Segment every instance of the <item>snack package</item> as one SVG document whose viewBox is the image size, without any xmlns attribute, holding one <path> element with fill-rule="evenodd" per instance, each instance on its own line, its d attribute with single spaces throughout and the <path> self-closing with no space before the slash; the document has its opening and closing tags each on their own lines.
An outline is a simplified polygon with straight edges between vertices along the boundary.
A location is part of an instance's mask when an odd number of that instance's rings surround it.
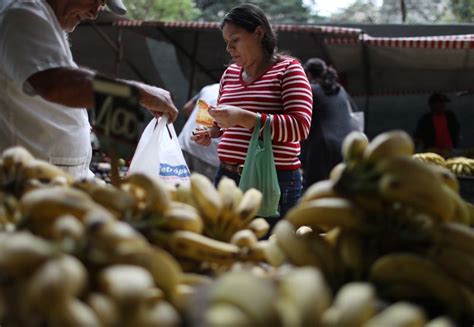
<svg viewBox="0 0 474 327">
<path fill-rule="evenodd" d="M 212 127 L 213 125 L 214 119 L 210 115 L 208 111 L 209 109 L 209 105 L 206 101 L 199 99 L 197 102 L 197 110 L 198 110 L 196 118 L 196 123 L 201 126 L 208 127 Z"/>
</svg>

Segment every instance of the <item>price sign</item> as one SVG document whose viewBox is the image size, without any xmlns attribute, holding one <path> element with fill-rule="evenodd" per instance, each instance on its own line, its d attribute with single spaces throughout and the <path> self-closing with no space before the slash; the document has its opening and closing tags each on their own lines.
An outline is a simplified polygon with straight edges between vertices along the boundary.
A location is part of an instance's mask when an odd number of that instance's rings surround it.
<svg viewBox="0 0 474 327">
<path fill-rule="evenodd" d="M 113 152 L 125 159 L 129 159 L 133 156 L 135 149 L 140 137 L 140 126 L 143 122 L 145 117 L 138 103 L 138 91 L 136 87 L 102 77 L 97 77 L 93 82 L 93 86 L 95 94 L 96 105 L 94 130 L 99 139 L 101 149 L 105 152 Z"/>
</svg>

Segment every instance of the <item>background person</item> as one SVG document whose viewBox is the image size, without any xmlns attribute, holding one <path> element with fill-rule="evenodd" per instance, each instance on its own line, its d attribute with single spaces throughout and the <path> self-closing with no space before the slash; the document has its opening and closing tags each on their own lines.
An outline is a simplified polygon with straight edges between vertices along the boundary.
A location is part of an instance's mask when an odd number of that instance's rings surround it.
<svg viewBox="0 0 474 327">
<path fill-rule="evenodd" d="M 422 116 L 418 121 L 414 137 L 415 142 L 419 151 L 432 151 L 439 152 L 443 154 L 451 152 L 453 148 L 458 147 L 460 139 L 460 124 L 454 112 L 447 109 L 446 104 L 451 101 L 445 94 L 439 93 L 432 93 L 428 100 L 430 111 Z"/>
<path fill-rule="evenodd" d="M 0 152 L 11 146 L 18 145 L 24 146 L 36 157 L 50 162 L 60 167 L 77 178 L 94 177 L 89 168 L 92 154 L 90 132 L 90 126 L 85 108 L 95 107 L 92 83 L 95 73 L 78 67 L 72 57 L 66 34 L 72 32 L 82 20 L 97 18 L 97 14 L 107 4 L 115 13 L 124 14 L 126 10 L 121 0 L 32 0 L 28 1 L 12 0 L 3 0 L 0 7 Z M 167 113 L 173 122 L 178 114 L 168 91 L 151 86 L 133 82 L 139 89 L 139 98 L 140 104 L 155 114 Z"/>
<path fill-rule="evenodd" d="M 197 112 L 198 112 L 196 104 L 199 99 L 205 100 L 208 104 L 214 106 L 216 105 L 219 92 L 219 83 L 215 83 L 204 87 L 200 92 L 184 105 L 183 109 L 181 110 L 188 118 L 180 133 L 178 138 L 186 161 L 191 172 L 197 172 L 206 176 L 211 180 L 215 177 L 219 164 L 219 159 L 217 153 L 218 138 L 213 139 L 208 146 L 203 146 L 198 144 L 191 140 L 192 132 L 198 127 L 196 122 Z"/>
<path fill-rule="evenodd" d="M 352 109 L 352 100 L 350 96 L 342 86 L 338 82 L 338 76 L 336 70 L 331 67 L 328 67 L 324 61 L 318 58 L 311 58 L 305 63 L 304 67 L 311 84 L 313 99 L 313 115 L 311 129 L 307 140 L 303 143 L 302 164 L 305 189 L 316 182 L 327 179 L 333 167 L 342 161 L 341 148 L 343 140 L 350 132 L 358 129 L 351 115 Z"/>
<path fill-rule="evenodd" d="M 263 127 L 267 117 L 271 117 L 272 146 L 281 194 L 279 209 L 281 217 L 297 203 L 301 195 L 300 150 L 300 142 L 308 136 L 311 121 L 312 99 L 310 86 L 302 66 L 296 59 L 276 53 L 276 37 L 263 11 L 257 6 L 250 4 L 242 4 L 229 11 L 224 18 L 221 27 L 227 51 L 232 57 L 233 62 L 224 73 L 221 79 L 218 106 L 209 111 L 221 129 L 222 136 L 218 146 L 219 159 L 221 163 L 215 179 L 215 185 L 224 176 L 234 179 L 238 184 L 240 180 L 240 165 L 244 164 L 248 146 L 258 116 Z M 192 138 L 203 145 L 209 142 L 207 132 L 201 132 Z M 279 220 L 270 217 L 269 222 L 272 226 Z M 217 136 L 215 127 L 211 136 Z"/>
</svg>

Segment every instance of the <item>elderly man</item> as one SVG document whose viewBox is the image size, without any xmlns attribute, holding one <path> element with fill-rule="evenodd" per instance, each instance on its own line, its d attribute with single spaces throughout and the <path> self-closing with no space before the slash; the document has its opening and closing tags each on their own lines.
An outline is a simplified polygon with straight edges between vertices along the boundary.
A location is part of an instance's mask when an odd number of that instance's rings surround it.
<svg viewBox="0 0 474 327">
<path fill-rule="evenodd" d="M 62 168 L 78 178 L 92 177 L 89 167 L 91 155 L 90 126 L 85 108 L 91 108 L 95 105 L 92 84 L 95 73 L 78 67 L 72 57 L 67 37 L 81 21 L 96 18 L 98 13 L 106 5 L 116 14 L 124 14 L 126 10 L 121 0 L 1 0 L 0 5 L 0 152 L 13 145 L 23 145 L 37 157 L 48 161 Z M 130 82 L 138 87 L 140 104 L 156 115 L 167 113 L 173 122 L 178 114 L 168 91 L 136 82 Z"/>
</svg>

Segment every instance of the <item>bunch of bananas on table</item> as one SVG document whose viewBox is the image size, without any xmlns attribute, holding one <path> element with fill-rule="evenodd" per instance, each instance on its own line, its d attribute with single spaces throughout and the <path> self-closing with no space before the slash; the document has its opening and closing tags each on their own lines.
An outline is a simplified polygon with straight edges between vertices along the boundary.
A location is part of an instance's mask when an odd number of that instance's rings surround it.
<svg viewBox="0 0 474 327">
<path fill-rule="evenodd" d="M 352 133 L 345 140 L 343 146 L 344 162 L 334 168 L 329 179 L 312 185 L 303 196 L 301 204 L 289 211 L 285 219 L 277 224 L 270 239 L 275 241 L 280 253 L 267 260 L 277 266 L 288 262 L 297 266 L 314 266 L 320 268 L 332 289 L 337 290 L 349 280 L 369 280 L 375 285 L 383 298 L 390 301 L 408 300 L 424 305 L 431 314 L 443 312 L 463 323 L 472 323 L 474 319 L 474 286 L 472 279 L 474 268 L 474 230 L 467 226 L 473 223 L 474 210 L 460 197 L 458 181 L 450 171 L 442 167 L 426 164 L 411 158 L 414 146 L 409 136 L 401 130 L 378 135 L 370 144 L 362 134 Z"/>
<path fill-rule="evenodd" d="M 413 158 L 423 162 L 429 163 L 437 165 L 444 167 L 446 166 L 446 161 L 443 156 L 433 152 L 426 152 L 422 153 L 417 153 L 412 156 Z"/>
<path fill-rule="evenodd" d="M 446 162 L 446 167 L 452 171 L 456 176 L 473 176 L 474 174 L 474 159 L 467 158 L 463 157 L 452 157 L 454 158 L 449 158 Z"/>
</svg>

